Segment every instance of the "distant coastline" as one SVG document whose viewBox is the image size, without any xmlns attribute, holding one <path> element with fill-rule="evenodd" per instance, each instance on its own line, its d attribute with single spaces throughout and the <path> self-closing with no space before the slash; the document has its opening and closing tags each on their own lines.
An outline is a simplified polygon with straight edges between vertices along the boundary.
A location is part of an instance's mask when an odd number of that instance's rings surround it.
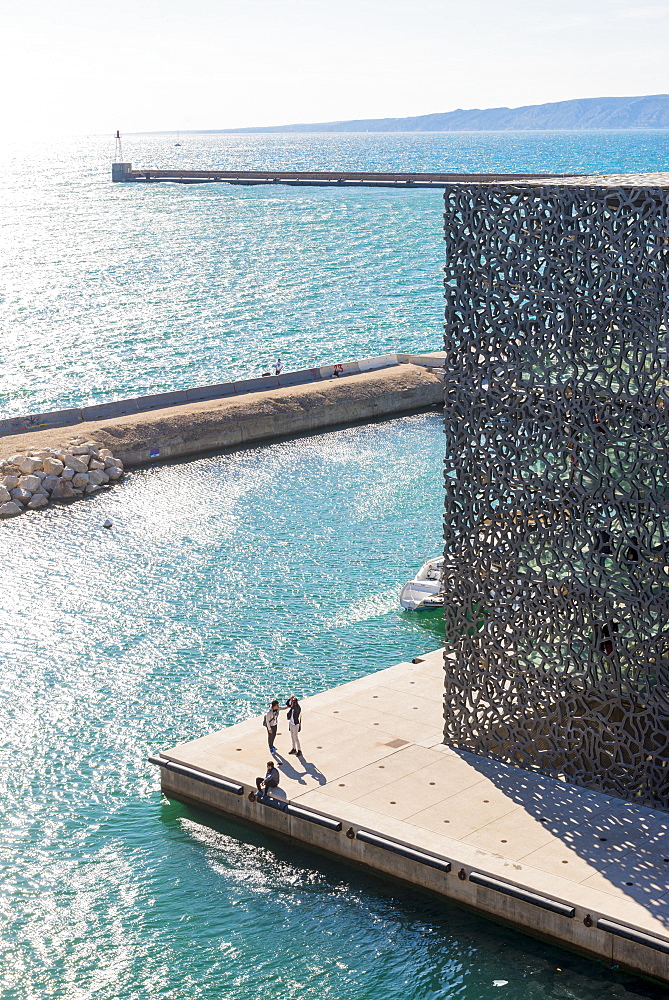
<svg viewBox="0 0 669 1000">
<path fill-rule="evenodd" d="M 570 130 L 669 129 L 669 94 L 647 96 L 587 98 L 514 108 L 469 109 L 400 118 L 367 119 L 222 129 L 196 130 L 201 134 L 278 133 L 409 132 L 505 131 L 528 130 L 549 131 Z"/>
</svg>

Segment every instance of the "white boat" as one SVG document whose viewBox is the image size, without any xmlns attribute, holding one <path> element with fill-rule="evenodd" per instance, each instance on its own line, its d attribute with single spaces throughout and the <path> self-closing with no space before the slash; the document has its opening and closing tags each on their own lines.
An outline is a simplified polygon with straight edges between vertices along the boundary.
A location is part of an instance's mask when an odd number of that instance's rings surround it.
<svg viewBox="0 0 669 1000">
<path fill-rule="evenodd" d="M 430 559 L 424 563 L 413 579 L 405 584 L 400 595 L 400 605 L 406 610 L 415 611 L 437 609 L 444 606 L 444 595 L 442 590 L 441 573 L 444 560 L 443 556 L 437 556 Z"/>
</svg>

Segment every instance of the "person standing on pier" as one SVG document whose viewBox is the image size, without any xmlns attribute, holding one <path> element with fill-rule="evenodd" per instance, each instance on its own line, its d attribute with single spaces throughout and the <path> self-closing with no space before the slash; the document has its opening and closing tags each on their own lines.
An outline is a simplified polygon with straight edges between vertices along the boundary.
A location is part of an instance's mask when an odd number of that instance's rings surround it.
<svg viewBox="0 0 669 1000">
<path fill-rule="evenodd" d="M 302 756 L 299 738 L 299 734 L 301 727 L 300 719 L 301 717 L 301 707 L 296 696 L 291 696 L 286 703 L 288 710 L 288 724 L 292 742 L 292 748 L 288 753 Z"/>
<path fill-rule="evenodd" d="M 275 372 L 277 376 L 279 376 L 283 370 L 284 366 L 280 358 L 278 358 L 275 365 Z"/>
<path fill-rule="evenodd" d="M 276 752 L 275 741 L 277 732 L 280 708 L 278 700 L 274 699 L 271 703 L 270 707 L 263 717 L 263 725 L 267 728 L 268 745 L 271 752 Z"/>
</svg>

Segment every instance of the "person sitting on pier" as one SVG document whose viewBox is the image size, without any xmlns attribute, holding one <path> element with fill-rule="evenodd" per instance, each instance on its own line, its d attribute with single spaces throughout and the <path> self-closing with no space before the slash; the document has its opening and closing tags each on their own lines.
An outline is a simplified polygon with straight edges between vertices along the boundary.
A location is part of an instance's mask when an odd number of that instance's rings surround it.
<svg viewBox="0 0 669 1000">
<path fill-rule="evenodd" d="M 264 778 L 260 777 L 256 777 L 257 796 L 262 797 L 267 794 L 271 794 L 271 789 L 279 786 L 280 774 L 273 761 L 268 761 L 266 774 Z"/>
</svg>

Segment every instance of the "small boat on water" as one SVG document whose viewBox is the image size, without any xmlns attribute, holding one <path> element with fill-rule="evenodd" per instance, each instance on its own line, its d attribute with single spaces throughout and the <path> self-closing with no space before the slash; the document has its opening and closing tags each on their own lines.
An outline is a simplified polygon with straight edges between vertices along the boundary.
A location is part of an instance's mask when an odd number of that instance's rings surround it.
<svg viewBox="0 0 669 1000">
<path fill-rule="evenodd" d="M 413 579 L 406 583 L 402 589 L 400 596 L 400 604 L 403 609 L 413 611 L 434 610 L 444 607 L 444 597 L 441 581 L 441 573 L 444 560 L 444 556 L 438 556 L 430 559 L 424 563 Z"/>
</svg>

